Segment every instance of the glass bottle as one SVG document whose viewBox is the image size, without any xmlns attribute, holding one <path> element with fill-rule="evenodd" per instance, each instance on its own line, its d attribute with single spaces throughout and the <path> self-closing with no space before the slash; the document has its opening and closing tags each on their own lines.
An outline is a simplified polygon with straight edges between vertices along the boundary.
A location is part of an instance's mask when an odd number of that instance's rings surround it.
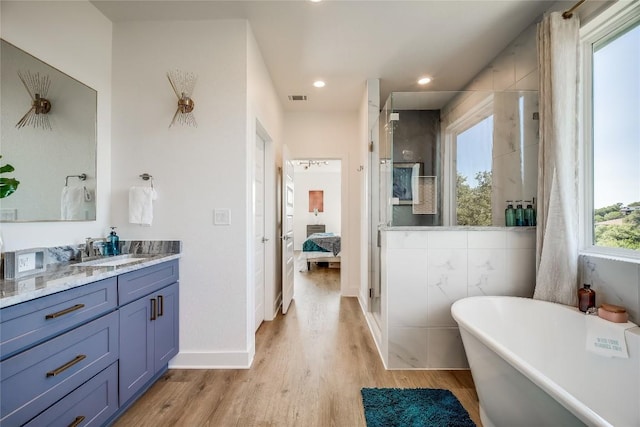
<svg viewBox="0 0 640 427">
<path fill-rule="evenodd" d="M 527 203 L 526 208 L 524 214 L 524 225 L 527 226 L 535 226 L 536 224 L 535 216 L 535 212 L 530 201 L 526 201 L 525 203 Z"/>
<path fill-rule="evenodd" d="M 587 312 L 591 307 L 595 307 L 596 292 L 590 288 L 591 284 L 584 284 L 582 288 L 578 290 L 578 301 L 579 307 L 578 305 L 579 310 L 583 312 Z"/>
<path fill-rule="evenodd" d="M 508 227 L 514 226 L 516 225 L 515 216 L 515 210 L 513 207 L 513 201 L 512 201 L 507 200 L 507 207 L 505 210 L 505 225 Z"/>
<path fill-rule="evenodd" d="M 516 201 L 518 202 L 516 206 L 515 215 L 515 225 L 518 226 L 523 226 L 524 224 L 524 210 L 522 206 L 522 201 Z"/>
</svg>

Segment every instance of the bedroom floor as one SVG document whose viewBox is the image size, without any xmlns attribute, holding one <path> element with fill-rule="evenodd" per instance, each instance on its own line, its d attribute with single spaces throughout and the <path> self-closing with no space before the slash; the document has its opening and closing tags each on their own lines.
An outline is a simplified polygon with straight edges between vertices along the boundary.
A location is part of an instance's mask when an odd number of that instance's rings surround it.
<svg viewBox="0 0 640 427">
<path fill-rule="evenodd" d="M 113 425 L 120 427 L 131 426 L 243 426 L 339 426 L 350 427 L 365 426 L 360 391 L 361 387 L 448 388 L 457 396 L 476 424 L 480 426 L 477 397 L 469 371 L 388 371 L 384 369 L 356 298 L 340 298 L 340 269 L 315 267 L 309 272 L 296 270 L 294 299 L 287 315 L 278 315 L 274 321 L 263 323 L 256 335 L 256 354 L 252 367 L 245 370 L 171 370 L 162 378 Z"/>
</svg>

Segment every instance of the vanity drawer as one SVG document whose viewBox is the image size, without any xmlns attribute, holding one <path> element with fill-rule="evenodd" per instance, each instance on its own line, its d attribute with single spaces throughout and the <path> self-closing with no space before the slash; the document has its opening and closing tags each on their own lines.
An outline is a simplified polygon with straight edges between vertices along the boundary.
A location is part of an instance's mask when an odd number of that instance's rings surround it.
<svg viewBox="0 0 640 427">
<path fill-rule="evenodd" d="M 81 286 L 2 309 L 0 313 L 0 360 L 30 346 L 37 344 L 60 333 L 71 329 L 80 324 L 113 310 L 117 307 L 117 279 L 115 277 Z"/>
<path fill-rule="evenodd" d="M 118 410 L 118 363 L 113 363 L 106 369 L 72 392 L 63 399 L 26 424 L 27 427 L 66 427 L 74 425 L 85 427 L 92 426 L 101 426 Z"/>
<path fill-rule="evenodd" d="M 117 311 L 106 315 L 12 357 L 0 362 L 0 399 L 1 405 L 0 424 L 7 427 L 25 423 L 110 365 L 118 359 L 118 343 L 119 319 Z"/>
<path fill-rule="evenodd" d="M 162 263 L 127 273 L 118 276 L 118 295 L 119 305 L 123 305 L 140 298 L 166 286 L 178 281 L 179 274 L 178 267 L 178 260 L 174 260 Z"/>
</svg>

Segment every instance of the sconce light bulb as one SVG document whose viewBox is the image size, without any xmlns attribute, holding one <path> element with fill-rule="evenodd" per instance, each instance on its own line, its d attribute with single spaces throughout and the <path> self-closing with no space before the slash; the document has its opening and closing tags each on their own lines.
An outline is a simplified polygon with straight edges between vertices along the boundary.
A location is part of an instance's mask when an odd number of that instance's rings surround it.
<svg viewBox="0 0 640 427">
<path fill-rule="evenodd" d="M 45 98 L 41 97 L 40 96 L 40 95 L 36 93 L 35 95 L 35 99 L 33 99 L 32 103 L 32 107 L 34 107 L 35 113 L 38 114 L 45 114 L 49 113 L 51 109 L 51 105 L 50 101 Z"/>
<path fill-rule="evenodd" d="M 192 112 L 194 109 L 195 105 L 194 101 L 190 98 L 183 95 L 178 101 L 178 107 L 181 113 L 183 113 L 183 114 Z"/>
</svg>

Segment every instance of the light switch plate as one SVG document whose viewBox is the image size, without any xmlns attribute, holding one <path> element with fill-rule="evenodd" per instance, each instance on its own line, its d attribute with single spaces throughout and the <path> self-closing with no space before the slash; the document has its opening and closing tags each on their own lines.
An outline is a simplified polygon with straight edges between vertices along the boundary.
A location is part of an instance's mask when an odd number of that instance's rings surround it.
<svg viewBox="0 0 640 427">
<path fill-rule="evenodd" d="M 215 209 L 214 212 L 214 225 L 230 225 L 230 209 Z"/>
</svg>

